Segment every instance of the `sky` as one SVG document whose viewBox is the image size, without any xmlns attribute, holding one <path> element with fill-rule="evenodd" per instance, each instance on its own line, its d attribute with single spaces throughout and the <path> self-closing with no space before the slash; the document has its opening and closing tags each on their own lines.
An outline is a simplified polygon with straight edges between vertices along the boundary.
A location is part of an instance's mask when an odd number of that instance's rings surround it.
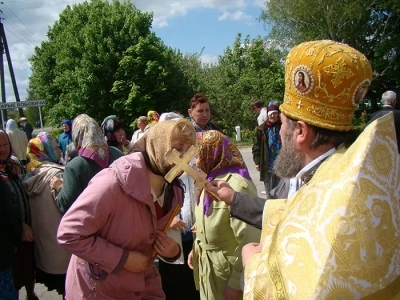
<svg viewBox="0 0 400 300">
<path fill-rule="evenodd" d="M 267 33 L 262 22 L 257 20 L 261 13 L 264 0 L 132 0 L 136 7 L 143 11 L 154 13 L 152 28 L 165 44 L 179 50 L 184 53 L 201 53 L 201 60 L 206 63 L 213 63 L 217 62 L 218 55 L 222 55 L 226 47 L 232 46 L 237 34 L 241 33 L 243 37 L 249 34 L 252 39 L 258 36 L 264 37 Z M 20 99 L 25 100 L 29 79 L 31 72 L 28 59 L 34 52 L 34 47 L 39 46 L 46 38 L 48 28 L 52 26 L 60 14 L 67 5 L 72 5 L 84 1 L 68 0 L 2 0 L 0 6 L 6 37 L 18 88 Z M 4 53 L 5 70 L 6 102 L 15 101 L 6 55 Z"/>
</svg>

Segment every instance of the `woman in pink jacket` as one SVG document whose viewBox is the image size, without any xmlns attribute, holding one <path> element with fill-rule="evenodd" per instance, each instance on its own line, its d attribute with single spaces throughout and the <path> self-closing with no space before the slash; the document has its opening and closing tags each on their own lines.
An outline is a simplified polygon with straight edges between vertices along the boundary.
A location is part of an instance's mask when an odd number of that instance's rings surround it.
<svg viewBox="0 0 400 300">
<path fill-rule="evenodd" d="M 66 284 L 66 299 L 139 299 L 165 299 L 159 274 L 153 267 L 153 250 L 166 261 L 174 261 L 179 258 L 181 250 L 178 244 L 162 232 L 177 205 L 182 206 L 183 200 L 183 190 L 178 180 L 169 185 L 163 178 L 172 167 L 166 162 L 165 153 L 175 147 L 182 155 L 196 142 L 194 126 L 187 120 L 161 122 L 152 127 L 137 146 L 137 151 L 115 161 L 110 167 L 99 172 L 91 181 L 88 186 L 63 217 L 58 232 L 58 241 L 62 246 L 73 254 L 68 268 Z"/>
</svg>

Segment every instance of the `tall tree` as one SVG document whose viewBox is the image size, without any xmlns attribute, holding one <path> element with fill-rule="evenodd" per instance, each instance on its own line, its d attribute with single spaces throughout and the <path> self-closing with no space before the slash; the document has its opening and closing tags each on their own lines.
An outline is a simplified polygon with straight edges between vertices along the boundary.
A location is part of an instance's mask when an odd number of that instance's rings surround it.
<svg viewBox="0 0 400 300">
<path fill-rule="evenodd" d="M 283 47 L 289 47 L 308 40 L 329 39 L 346 43 L 364 53 L 371 62 L 374 70 L 374 79 L 368 97 L 371 101 L 372 109 L 376 109 L 381 93 L 388 89 L 396 89 L 400 84 L 400 57 L 399 53 L 400 35 L 400 3 L 396 0 L 345 0 L 341 1 L 331 0 L 300 0 L 296 1 L 286 0 L 271 0 L 265 2 L 265 8 L 262 13 L 261 18 L 265 23 L 271 26 L 271 32 L 269 37 L 281 43 Z"/>
<path fill-rule="evenodd" d="M 143 93 L 134 98 L 130 93 L 123 94 L 119 89 L 117 94 L 112 91 L 116 79 L 116 85 L 121 84 L 121 77 L 125 76 L 122 71 L 130 59 L 141 61 L 140 67 L 147 65 L 149 73 L 142 69 L 137 73 L 147 78 L 141 78 L 142 88 L 148 91 L 165 76 L 162 66 L 166 64 L 165 57 L 155 56 L 166 49 L 151 31 L 152 15 L 140 12 L 130 1 L 120 2 L 116 0 L 111 2 L 99 0 L 93 0 L 69 6 L 60 14 L 59 19 L 49 30 L 47 35 L 48 39 L 35 49 L 35 53 L 30 60 L 32 67 L 32 75 L 30 79 L 30 87 L 36 96 L 46 100 L 48 104 L 48 111 L 47 116 L 51 124 L 58 124 L 62 118 L 72 118 L 81 113 L 86 113 L 99 121 L 111 113 L 126 117 L 131 117 L 131 113 L 125 113 L 134 109 L 139 98 Z M 137 104 L 144 110 L 143 100 Z M 163 62 L 157 62 L 160 57 Z M 151 54 L 145 50 L 152 50 Z"/>
<path fill-rule="evenodd" d="M 176 61 L 178 54 L 169 47 L 167 47 L 153 32 L 145 37 L 140 37 L 137 43 L 128 48 L 119 64 L 119 67 L 115 75 L 115 80 L 112 91 L 116 96 L 116 100 L 113 108 L 132 119 L 150 109 L 153 109 L 161 112 L 181 109 L 181 103 L 186 101 L 187 94 L 185 90 L 184 74 L 179 68 Z"/>
<path fill-rule="evenodd" d="M 252 100 L 257 98 L 263 100 L 266 105 L 272 100 L 280 102 L 283 100 L 284 74 L 283 65 L 281 59 L 283 55 L 276 47 L 260 38 L 251 40 L 248 36 L 242 40 L 240 33 L 231 47 L 226 48 L 224 54 L 219 57 L 218 65 L 215 66 L 208 71 L 207 80 L 207 93 L 211 100 L 213 116 L 219 125 L 224 128 L 226 133 L 231 135 L 236 125 L 246 129 L 253 129 L 256 124 L 255 117 L 250 109 L 250 104 Z"/>
</svg>

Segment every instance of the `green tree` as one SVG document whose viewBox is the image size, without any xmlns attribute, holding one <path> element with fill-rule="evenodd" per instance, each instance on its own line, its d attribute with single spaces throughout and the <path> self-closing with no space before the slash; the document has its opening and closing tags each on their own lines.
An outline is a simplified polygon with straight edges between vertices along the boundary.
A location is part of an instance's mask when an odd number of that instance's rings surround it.
<svg viewBox="0 0 400 300">
<path fill-rule="evenodd" d="M 271 0 L 265 2 L 265 8 L 259 18 L 272 28 L 269 38 L 278 41 L 282 47 L 287 48 L 305 41 L 323 39 L 329 39 L 346 43 L 364 53 L 371 62 L 374 70 L 374 79 L 369 92 L 367 96 L 373 110 L 376 110 L 381 95 L 385 90 L 398 88 L 400 84 L 400 57 L 399 53 L 400 35 L 400 3 L 396 0 L 345 0 L 341 1 L 331 0 L 300 0 L 296 1 L 286 0 Z"/>
<path fill-rule="evenodd" d="M 115 75 L 115 80 L 112 91 L 115 95 L 114 110 L 119 111 L 121 116 L 123 115 L 132 120 L 137 116 L 145 113 L 150 109 L 156 110 L 160 112 L 167 111 L 179 111 L 182 107 L 181 103 L 186 101 L 187 93 L 185 89 L 184 75 L 177 65 L 176 62 L 178 54 L 168 47 L 153 33 L 144 37 L 140 37 L 137 43 L 128 48 L 119 64 L 119 67 Z"/>
<path fill-rule="evenodd" d="M 250 109 L 250 104 L 253 99 L 260 99 L 267 105 L 269 101 L 274 100 L 280 102 L 283 100 L 284 82 L 284 71 L 282 63 L 282 58 L 283 54 L 272 44 L 266 42 L 260 38 L 251 40 L 248 36 L 242 41 L 240 33 L 235 40 L 232 48 L 228 47 L 220 58 L 218 64 L 209 70 L 207 76 L 208 80 L 206 93 L 211 98 L 213 116 L 217 124 L 223 128 L 226 134 L 232 136 L 235 126 L 238 125 L 245 129 L 251 130 L 257 125 L 255 116 Z"/>
<path fill-rule="evenodd" d="M 36 127 L 36 121 L 40 121 L 40 117 L 39 108 L 37 107 L 29 107 L 25 109 L 24 108 L 24 113 L 27 118 L 34 128 Z M 31 89 L 28 89 L 27 92 L 26 101 L 39 100 L 43 100 L 36 97 Z M 46 107 L 41 107 L 40 109 L 44 126 L 45 126 L 44 117 L 45 119 L 46 111 Z"/>
<path fill-rule="evenodd" d="M 152 35 L 150 30 L 152 21 L 152 14 L 142 13 L 130 2 L 92 0 L 92 1 L 69 6 L 60 14 L 59 19 L 49 30 L 47 35 L 48 39 L 42 43 L 40 47 L 36 47 L 34 55 L 30 59 L 32 70 L 29 87 L 36 96 L 47 101 L 46 116 L 49 122 L 54 125 L 59 124 L 60 120 L 67 118 L 71 119 L 81 113 L 85 113 L 100 121 L 110 113 L 123 114 L 123 110 L 133 108 L 128 105 L 121 105 L 122 98 L 120 94 L 116 95 L 112 91 L 116 74 L 127 50 L 134 45 L 141 44 L 147 37 Z"/>
</svg>

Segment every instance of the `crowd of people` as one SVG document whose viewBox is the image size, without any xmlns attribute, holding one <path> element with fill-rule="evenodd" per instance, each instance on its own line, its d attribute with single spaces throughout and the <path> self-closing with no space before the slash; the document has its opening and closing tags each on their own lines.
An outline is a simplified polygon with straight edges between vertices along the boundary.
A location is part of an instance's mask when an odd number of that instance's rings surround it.
<svg viewBox="0 0 400 300">
<path fill-rule="evenodd" d="M 7 120 L 6 131 L 0 130 L 0 233 L 2 257 L 0 265 L 0 299 L 18 299 L 18 290 L 25 287 L 27 299 L 38 299 L 34 289 L 37 282 L 58 293 L 64 299 L 188 299 L 192 300 L 287 299 L 394 299 L 399 296 L 400 262 L 400 158 L 399 153 L 400 111 L 395 109 L 397 95 L 391 90 L 382 95 L 383 109 L 372 116 L 363 131 L 353 129 L 352 119 L 357 106 L 365 96 L 372 78 L 372 68 L 365 56 L 347 45 L 330 41 L 314 41 L 300 44 L 289 52 L 286 63 L 284 98 L 281 105 L 273 100 L 266 105 L 258 98 L 250 103 L 251 110 L 258 115 L 252 150 L 254 165 L 265 188 L 265 197 L 258 197 L 256 187 L 239 150 L 211 121 L 210 100 L 202 93 L 195 94 L 190 100 L 186 117 L 176 112 L 159 113 L 153 110 L 135 120 L 138 130 L 128 140 L 123 121 L 116 115 L 107 116 L 100 124 L 85 114 L 61 121 L 62 133 L 57 138 L 43 131 L 34 136 L 25 117 L 19 120 L 23 130 L 19 130 L 15 120 Z M 175 152 L 182 163 L 170 160 Z M 190 172 L 181 166 L 189 164 Z"/>
</svg>

